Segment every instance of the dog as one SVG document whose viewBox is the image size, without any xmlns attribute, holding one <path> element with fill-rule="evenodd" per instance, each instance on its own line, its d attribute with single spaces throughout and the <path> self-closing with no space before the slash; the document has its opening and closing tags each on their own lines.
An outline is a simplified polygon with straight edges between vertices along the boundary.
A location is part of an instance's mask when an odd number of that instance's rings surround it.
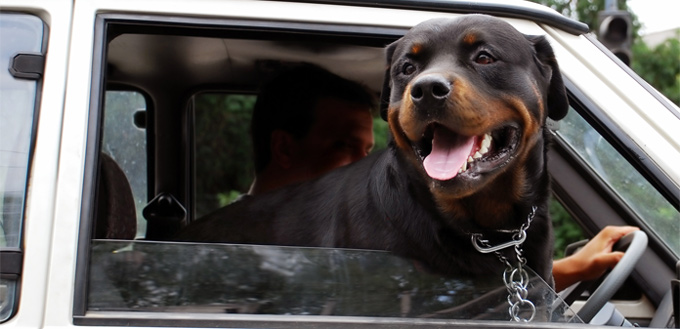
<svg viewBox="0 0 680 329">
<path fill-rule="evenodd" d="M 526 263 L 548 282 L 552 284 L 552 229 L 548 214 L 549 180 L 546 164 L 546 152 L 550 134 L 545 126 L 547 118 L 558 120 L 565 116 L 568 108 L 566 93 L 552 48 L 543 36 L 526 36 L 498 18 L 475 14 L 453 19 L 434 19 L 419 24 L 386 48 L 387 65 L 381 114 L 388 122 L 392 138 L 387 149 L 318 178 L 234 203 L 188 225 L 175 239 L 183 241 L 216 242 L 386 250 L 414 261 L 423 269 L 443 275 L 483 275 L 501 272 L 505 266 L 500 258 L 517 259 L 515 248 L 506 248 L 495 253 L 483 254 L 475 249 L 471 237 L 478 233 L 492 245 L 509 241 L 522 229 L 527 233 L 521 251 Z"/>
</svg>

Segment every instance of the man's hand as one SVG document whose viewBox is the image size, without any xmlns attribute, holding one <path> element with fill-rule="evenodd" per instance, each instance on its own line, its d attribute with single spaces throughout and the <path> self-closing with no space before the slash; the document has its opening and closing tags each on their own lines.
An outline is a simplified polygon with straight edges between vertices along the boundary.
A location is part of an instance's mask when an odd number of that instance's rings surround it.
<svg viewBox="0 0 680 329">
<path fill-rule="evenodd" d="M 612 247 L 620 238 L 629 233 L 640 229 L 639 228 L 630 226 L 607 226 L 594 237 L 582 248 L 575 253 L 562 259 L 554 261 L 553 266 L 553 274 L 555 281 L 555 287 L 556 291 L 560 291 L 579 281 L 584 281 L 596 279 L 615 266 L 623 256 L 624 252 L 612 251 Z"/>
</svg>

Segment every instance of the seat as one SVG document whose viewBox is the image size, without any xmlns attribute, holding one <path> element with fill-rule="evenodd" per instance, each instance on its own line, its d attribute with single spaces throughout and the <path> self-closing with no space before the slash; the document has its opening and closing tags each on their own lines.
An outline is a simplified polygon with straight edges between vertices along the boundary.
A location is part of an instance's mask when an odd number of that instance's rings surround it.
<svg viewBox="0 0 680 329">
<path fill-rule="evenodd" d="M 137 225 L 136 220 L 136 210 L 135 203 L 131 187 L 122 168 L 116 162 L 112 157 L 102 152 L 99 159 L 99 177 L 97 187 L 96 220 L 93 234 L 95 239 L 118 239 L 131 240 L 135 238 Z"/>
</svg>

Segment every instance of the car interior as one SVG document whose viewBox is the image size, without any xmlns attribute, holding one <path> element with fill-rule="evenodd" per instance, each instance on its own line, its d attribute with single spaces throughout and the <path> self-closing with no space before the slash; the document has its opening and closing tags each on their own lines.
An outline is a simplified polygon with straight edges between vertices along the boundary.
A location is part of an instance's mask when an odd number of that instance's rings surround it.
<svg viewBox="0 0 680 329">
<path fill-rule="evenodd" d="M 195 145 L 194 139 L 201 139 L 206 130 L 191 127 L 192 121 L 198 126 L 209 110 L 203 110 L 205 98 L 218 97 L 254 98 L 261 84 L 286 66 L 307 63 L 318 65 L 344 77 L 364 84 L 379 96 L 385 69 L 383 47 L 398 38 L 398 31 L 390 31 L 380 36 L 371 35 L 355 38 L 348 32 L 325 33 L 317 31 L 269 31 L 274 28 L 256 28 L 250 31 L 241 31 L 237 27 L 199 31 L 183 26 L 145 26 L 140 32 L 130 33 L 127 26 L 115 24 L 110 30 L 106 60 L 106 78 L 107 100 L 111 102 L 124 91 L 144 98 L 144 110 L 131 113 L 125 121 L 143 125 L 146 132 L 148 159 L 155 163 L 155 169 L 148 172 L 148 196 L 150 200 L 164 193 L 181 204 L 187 213 L 188 222 L 196 218 L 194 201 L 202 196 L 193 185 L 193 179 L 200 179 L 195 173 L 196 168 L 201 166 L 200 160 L 192 157 L 201 155 L 200 145 Z M 172 228 L 164 229 L 162 221 L 151 229 L 154 239 L 163 239 L 175 233 Z M 247 126 L 250 122 L 246 120 L 237 123 L 246 127 L 237 143 L 248 143 Z M 252 159 L 244 156 L 237 165 L 246 167 Z M 105 114 L 104 128 L 119 124 L 113 122 Z M 102 149 L 106 150 L 108 139 L 105 133 Z M 232 186 L 222 186 L 223 192 L 236 189 Z M 199 209 L 199 214 L 215 209 Z M 105 102 L 107 110 L 111 105 Z M 230 150 L 212 150 L 226 152 Z"/>
<path fill-rule="evenodd" d="M 186 224 L 226 204 L 246 191 L 253 177 L 252 158 L 248 133 L 250 114 L 260 86 L 282 68 L 301 63 L 316 64 L 346 78 L 365 84 L 379 99 L 385 71 L 384 47 L 404 33 L 405 29 L 257 21 L 154 18 L 103 14 L 99 41 L 106 45 L 103 52 L 95 55 L 102 69 L 94 74 L 91 125 L 97 131 L 88 142 L 88 160 L 96 178 L 85 189 L 83 213 L 93 220 L 86 224 L 91 236 L 80 244 L 94 258 L 108 240 L 108 250 L 129 251 L 128 241 L 167 241 Z M 636 215 L 612 192 L 607 190 L 591 168 L 566 141 L 569 135 L 553 144 L 549 153 L 554 196 L 587 238 L 592 236 L 607 224 L 635 224 Z M 622 248 L 636 249 L 638 254 L 627 270 L 632 273 L 601 305 L 612 299 L 629 322 L 644 326 L 669 325 L 672 320 L 669 283 L 676 275 L 669 267 L 676 257 L 653 234 L 643 242 L 630 242 Z M 146 311 L 245 313 L 309 312 L 323 314 L 342 314 L 342 303 L 327 300 L 311 309 L 282 310 L 263 302 L 241 303 L 223 301 L 221 306 L 211 306 L 207 298 L 201 303 L 171 307 L 172 302 L 148 302 L 135 305 Z M 133 308 L 124 295 L 117 305 L 90 288 L 76 304 L 76 313 L 85 314 L 86 309 L 108 311 Z M 125 257 L 142 261 L 151 257 L 170 262 L 174 256 L 202 259 L 169 243 L 160 251 L 145 250 L 143 243 Z M 589 113 L 591 106 L 576 87 L 567 83 L 573 114 L 583 124 L 598 127 Z M 579 305 L 594 294 L 595 281 L 591 288 L 582 288 L 567 298 Z M 263 253 L 239 248 L 228 249 L 245 264 L 253 254 Z M 94 267 L 87 277 L 91 287 L 97 287 L 99 278 L 107 275 Z M 215 263 L 220 246 L 192 250 L 207 253 Z M 439 304 L 416 312 L 437 318 Z M 260 289 L 284 293 L 263 279 L 258 282 Z M 494 289 L 479 284 L 460 281 L 483 293 Z M 376 110 L 376 129 L 386 129 Z M 375 310 L 363 310 L 353 314 L 381 314 Z M 250 278 L 249 272 L 243 272 L 232 279 Z M 159 268 L 156 272 L 170 277 L 170 272 Z M 370 263 L 373 256 L 356 254 Z M 303 251 L 304 259 L 314 259 L 307 251 Z M 291 252 L 287 258 L 303 257 Z M 286 252 L 278 250 L 267 250 L 273 254 Z M 480 297 L 471 291 L 470 299 Z M 570 123 L 559 123 L 561 129 Z"/>
</svg>

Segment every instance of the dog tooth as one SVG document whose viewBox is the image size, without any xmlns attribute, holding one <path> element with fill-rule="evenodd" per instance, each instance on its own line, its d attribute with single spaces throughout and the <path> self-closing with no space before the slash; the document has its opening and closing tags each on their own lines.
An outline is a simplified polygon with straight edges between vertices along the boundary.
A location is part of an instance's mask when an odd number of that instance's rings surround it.
<svg viewBox="0 0 680 329">
<path fill-rule="evenodd" d="M 489 134 L 485 134 L 483 139 L 481 145 L 479 152 L 482 154 L 488 153 L 492 138 Z"/>
<path fill-rule="evenodd" d="M 466 171 L 467 169 L 467 162 L 464 162 L 461 168 L 462 171 Z"/>
<path fill-rule="evenodd" d="M 473 159 L 478 159 L 483 157 L 483 155 L 484 154 L 480 153 L 480 151 L 478 151 L 473 155 Z"/>
<path fill-rule="evenodd" d="M 474 160 L 472 156 L 469 156 L 467 160 L 467 163 L 472 163 Z"/>
<path fill-rule="evenodd" d="M 482 143 L 482 148 L 488 148 L 491 144 L 492 138 L 489 134 L 485 134 Z"/>
</svg>

